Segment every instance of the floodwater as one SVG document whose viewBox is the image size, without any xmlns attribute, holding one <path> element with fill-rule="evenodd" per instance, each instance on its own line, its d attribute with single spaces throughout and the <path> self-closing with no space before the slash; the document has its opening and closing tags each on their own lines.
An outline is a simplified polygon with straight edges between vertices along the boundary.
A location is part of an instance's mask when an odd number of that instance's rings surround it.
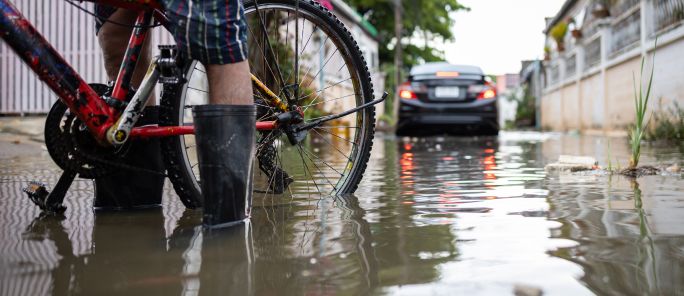
<svg viewBox="0 0 684 296">
<path fill-rule="evenodd" d="M 54 185 L 59 172 L 44 151 L 0 154 L 0 295 L 82 294 L 177 295 L 348 295 L 373 294 L 424 295 L 539 295 L 684 295 L 684 181 L 680 175 L 642 177 L 635 180 L 601 174 L 547 175 L 542 167 L 562 154 L 595 155 L 602 165 L 625 166 L 628 153 L 625 139 L 538 133 L 504 132 L 497 138 L 397 138 L 379 135 L 365 177 L 355 196 L 317 199 L 255 200 L 250 224 L 217 231 L 202 230 L 200 212 L 183 209 L 168 185 L 163 208 L 138 212 L 93 213 L 91 181 L 77 180 L 67 197 L 68 210 L 63 220 L 42 216 L 20 191 L 27 181 L 37 179 Z M 682 161 L 682 147 L 644 147 L 642 163 L 672 163 Z"/>
</svg>

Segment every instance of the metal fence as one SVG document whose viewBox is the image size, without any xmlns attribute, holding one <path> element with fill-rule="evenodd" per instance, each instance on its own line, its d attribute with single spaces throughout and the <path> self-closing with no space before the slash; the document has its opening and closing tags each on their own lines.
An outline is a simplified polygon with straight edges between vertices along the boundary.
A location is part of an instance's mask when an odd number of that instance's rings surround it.
<svg viewBox="0 0 684 296">
<path fill-rule="evenodd" d="M 548 85 L 555 85 L 558 81 L 559 83 L 560 74 L 560 70 L 558 65 L 554 65 L 547 68 L 548 78 Z"/>
<path fill-rule="evenodd" d="M 680 25 L 682 20 L 684 20 L 684 0 L 653 0 L 654 27 L 653 34 L 670 29 L 673 27 Z"/>
<path fill-rule="evenodd" d="M 618 16 L 617 21 L 613 23 L 611 30 L 612 30 L 611 47 L 610 52 L 614 55 L 624 51 L 635 46 L 639 43 L 641 35 L 641 11 L 637 5 L 636 9 L 630 9 L 625 14 Z"/>
<path fill-rule="evenodd" d="M 635 6 L 639 6 L 641 1 L 642 0 L 611 0 L 613 1 L 610 6 L 609 8 L 610 12 L 610 15 L 614 17 L 619 17 L 633 9 Z"/>
<path fill-rule="evenodd" d="M 74 68 L 83 77 L 85 81 L 103 83 L 107 81 L 103 65 L 101 51 L 95 36 L 94 17 L 78 10 L 64 1 L 44 0 L 13 0 L 14 4 L 35 27 Z M 5 43 L 0 41 L 0 114 L 19 114 L 46 113 L 57 98 L 55 94 L 40 81 L 37 77 L 9 48 Z M 170 34 L 157 27 L 152 34 L 154 44 L 161 42 L 168 44 L 173 43 Z M 93 4 L 83 2 L 82 6 L 92 11 Z"/>
<path fill-rule="evenodd" d="M 600 36 L 592 41 L 585 45 L 585 50 L 584 71 L 586 71 L 593 67 L 598 65 L 601 61 L 601 36 Z"/>
<path fill-rule="evenodd" d="M 575 75 L 577 70 L 577 61 L 576 54 L 571 54 L 570 56 L 566 57 L 565 62 L 565 76 L 567 77 L 571 77 Z"/>
</svg>

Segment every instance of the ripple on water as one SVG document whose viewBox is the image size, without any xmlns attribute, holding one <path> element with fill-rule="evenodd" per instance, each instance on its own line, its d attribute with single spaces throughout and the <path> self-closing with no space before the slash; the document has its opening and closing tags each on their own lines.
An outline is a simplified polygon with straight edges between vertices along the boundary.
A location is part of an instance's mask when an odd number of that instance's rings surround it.
<svg viewBox="0 0 684 296">
<path fill-rule="evenodd" d="M 299 194 L 292 198 L 266 198 L 255 194 L 251 223 L 221 231 L 206 231 L 199 227 L 201 211 L 184 210 L 167 183 L 162 209 L 135 213 L 93 213 L 91 181 L 77 181 L 67 197 L 68 208 L 65 220 L 38 219 L 38 210 L 21 195 L 20 187 L 34 177 L 54 185 L 59 172 L 45 155 L 37 155 L 29 161 L 0 160 L 0 295 L 59 293 L 70 290 L 86 294 L 141 291 L 170 294 L 233 290 L 260 295 L 303 294 L 395 294 L 399 295 L 466 294 L 505 295 L 521 288 L 539 289 L 549 295 L 620 294 L 669 294 L 683 290 L 684 244 L 684 201 L 681 194 L 684 184 L 681 178 L 656 176 L 641 179 L 637 182 L 603 175 L 545 175 L 543 164 L 561 154 L 595 154 L 601 159 L 605 139 L 554 134 L 504 132 L 497 138 L 454 138 L 450 137 L 410 138 L 378 137 L 374 144 L 373 155 L 360 188 L 353 196 L 308 198 L 306 183 L 295 187 Z M 654 161 L 661 150 L 644 147 L 644 162 Z M 665 162 L 682 156 L 667 149 Z M 612 140 L 612 147 L 624 147 L 618 140 Z M 612 155 L 627 155 L 619 148 Z"/>
</svg>

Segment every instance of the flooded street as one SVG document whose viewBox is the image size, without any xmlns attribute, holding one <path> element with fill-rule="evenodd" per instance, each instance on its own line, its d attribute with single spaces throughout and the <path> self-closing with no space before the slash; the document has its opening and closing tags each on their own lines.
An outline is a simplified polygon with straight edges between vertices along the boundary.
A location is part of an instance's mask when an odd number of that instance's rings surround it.
<svg viewBox="0 0 684 296">
<path fill-rule="evenodd" d="M 31 179 L 55 185 L 60 172 L 39 144 L 15 144 L 28 146 L 13 153 L 7 152 L 12 143 L 3 144 L 0 165 L 0 295 L 80 294 L 183 295 L 358 295 L 369 294 L 416 295 L 538 295 L 684 295 L 684 179 L 680 176 L 647 176 L 634 181 L 623 177 L 591 173 L 567 175 L 547 174 L 543 167 L 563 154 L 596 156 L 602 166 L 626 166 L 628 157 L 627 139 L 525 132 L 502 132 L 499 137 L 468 138 L 456 137 L 400 138 L 378 134 L 364 179 L 354 196 L 310 200 L 306 195 L 280 200 L 255 197 L 251 224 L 211 232 L 201 228 L 201 212 L 184 209 L 168 183 L 162 208 L 135 212 L 95 213 L 92 209 L 92 180 L 76 180 L 65 200 L 68 208 L 64 220 L 41 216 L 39 211 L 20 190 Z M 643 146 L 641 164 L 681 162 L 684 147 L 670 146 Z"/>
</svg>

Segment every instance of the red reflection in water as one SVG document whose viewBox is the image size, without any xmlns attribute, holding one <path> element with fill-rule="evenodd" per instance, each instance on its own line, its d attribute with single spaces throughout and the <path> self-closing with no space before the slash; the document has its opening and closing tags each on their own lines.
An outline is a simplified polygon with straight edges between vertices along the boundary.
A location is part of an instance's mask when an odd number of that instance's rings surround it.
<svg viewBox="0 0 684 296">
<path fill-rule="evenodd" d="M 493 171 L 496 167 L 496 160 L 495 156 L 490 153 L 494 153 L 494 149 L 489 148 L 484 150 L 484 152 L 491 154 L 484 157 L 482 162 L 484 171 L 484 178 L 485 182 L 484 184 L 485 188 L 490 189 L 494 189 L 495 186 L 490 182 L 497 179 L 497 178 Z M 496 199 L 496 196 L 488 196 L 483 199 L 489 200 Z"/>
<path fill-rule="evenodd" d="M 411 198 L 415 193 L 413 186 L 415 182 L 414 177 L 414 171 L 415 167 L 413 162 L 413 158 L 414 154 L 409 152 L 405 152 L 401 154 L 400 165 L 400 182 L 404 191 L 403 197 L 404 196 Z M 407 151 L 411 151 L 412 145 L 409 143 L 405 143 L 403 148 Z M 400 203 L 407 205 L 411 205 L 415 204 L 415 201 L 405 200 Z"/>
<path fill-rule="evenodd" d="M 497 178 L 495 174 L 490 172 L 496 168 L 496 160 L 494 155 L 488 155 L 490 156 L 485 156 L 483 160 L 485 174 L 484 172 L 484 179 L 487 180 L 496 180 Z M 484 185 L 488 187 L 491 185 Z"/>
<path fill-rule="evenodd" d="M 413 153 L 410 153 L 406 152 L 408 153 L 403 153 L 401 158 L 400 161 L 401 171 L 401 175 L 412 175 L 415 168 L 413 164 Z"/>
</svg>

